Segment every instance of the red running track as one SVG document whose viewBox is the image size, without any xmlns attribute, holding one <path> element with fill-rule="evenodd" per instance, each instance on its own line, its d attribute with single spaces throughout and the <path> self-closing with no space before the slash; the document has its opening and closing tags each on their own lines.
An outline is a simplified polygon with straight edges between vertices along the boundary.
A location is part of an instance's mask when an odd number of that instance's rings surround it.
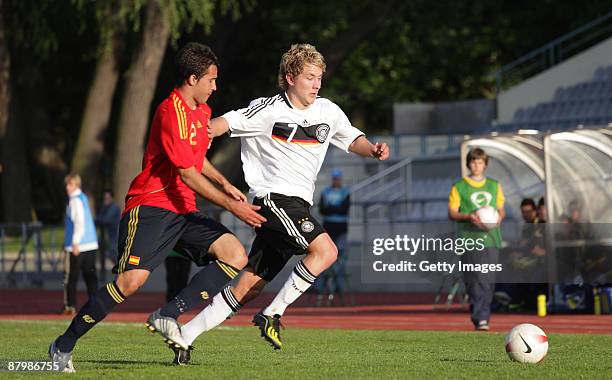
<svg viewBox="0 0 612 380">
<path fill-rule="evenodd" d="M 425 294 L 360 294 L 355 296 L 359 306 L 343 307 L 312 307 L 307 303 L 313 300 L 307 295 L 297 303 L 288 309 L 283 319 L 283 323 L 290 328 L 328 328 L 351 329 L 406 330 L 469 331 L 473 330 L 466 308 L 456 304 L 451 310 L 437 309 L 431 304 L 432 296 Z M 532 314 L 519 314 L 499 313 L 493 315 L 491 321 L 491 331 L 506 332 L 515 325 L 521 323 L 535 323 L 549 333 L 573 333 L 612 334 L 612 315 L 552 315 L 542 318 Z M 30 290 L 0 290 L 0 319 L 9 320 L 69 320 L 69 317 L 59 315 L 55 312 L 60 309 L 62 297 L 61 292 Z M 141 293 L 132 297 L 104 320 L 112 322 L 144 322 L 151 311 L 164 303 L 163 295 L 159 293 Z M 253 305 L 245 308 L 225 324 L 229 326 L 249 326 L 253 314 L 269 301 L 273 295 L 264 293 Z M 196 313 L 190 312 L 180 318 L 184 322 Z M 81 299 L 86 297 L 80 294 Z"/>
</svg>

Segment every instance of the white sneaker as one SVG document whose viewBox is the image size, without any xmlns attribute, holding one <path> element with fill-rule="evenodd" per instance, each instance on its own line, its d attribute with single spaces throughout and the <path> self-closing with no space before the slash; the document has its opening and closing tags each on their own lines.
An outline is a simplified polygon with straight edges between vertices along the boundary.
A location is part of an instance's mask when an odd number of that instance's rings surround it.
<svg viewBox="0 0 612 380">
<path fill-rule="evenodd" d="M 53 341 L 49 348 L 49 356 L 52 362 L 57 363 L 57 367 L 54 366 L 54 370 L 58 372 L 71 373 L 75 373 L 76 371 L 74 368 L 72 360 L 72 352 L 64 353 L 59 350 L 56 345 L 56 341 Z"/>
<path fill-rule="evenodd" d="M 165 338 L 165 342 L 171 346 L 173 346 L 187 350 L 189 349 L 189 345 L 184 339 L 181 334 L 179 323 L 174 318 L 160 315 L 160 309 L 158 309 L 150 315 L 145 323 L 148 329 L 152 332 L 157 332 Z"/>
<path fill-rule="evenodd" d="M 480 321 L 479 321 L 475 328 L 478 331 L 488 331 L 490 327 L 489 326 L 489 322 L 486 320 L 482 320 Z"/>
</svg>

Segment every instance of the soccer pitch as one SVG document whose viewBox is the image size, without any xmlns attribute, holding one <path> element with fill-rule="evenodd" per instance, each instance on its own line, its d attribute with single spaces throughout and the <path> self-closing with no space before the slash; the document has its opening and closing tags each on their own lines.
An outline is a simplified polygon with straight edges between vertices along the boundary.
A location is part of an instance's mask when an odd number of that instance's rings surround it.
<svg viewBox="0 0 612 380">
<path fill-rule="evenodd" d="M 612 374 L 611 353 L 612 335 L 549 334 L 550 347 L 546 359 L 537 366 L 510 362 L 504 350 L 504 335 L 496 333 L 455 332 L 292 329 L 283 330 L 284 348 L 276 352 L 260 338 L 258 330 L 253 327 L 223 327 L 204 334 L 196 342 L 191 365 L 179 367 L 170 364 L 174 354 L 163 344 L 160 335 L 148 333 L 142 324 L 128 323 L 101 323 L 80 341 L 73 357 L 77 374 L 23 373 L 0 372 L 0 378 L 30 378 L 56 376 L 71 376 L 75 378 L 133 379 L 144 378 L 214 379 L 331 378 L 463 378 L 467 379 L 490 378 L 589 378 L 610 378 Z M 0 357 L 4 364 L 8 360 L 46 361 L 48 344 L 68 325 L 66 321 L 0 321 L 1 340 Z"/>
</svg>

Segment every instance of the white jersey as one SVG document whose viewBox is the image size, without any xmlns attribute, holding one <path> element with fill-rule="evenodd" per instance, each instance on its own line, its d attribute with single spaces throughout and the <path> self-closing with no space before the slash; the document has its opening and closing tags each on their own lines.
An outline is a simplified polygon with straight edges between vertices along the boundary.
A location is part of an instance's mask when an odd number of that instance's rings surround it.
<svg viewBox="0 0 612 380">
<path fill-rule="evenodd" d="M 312 205 L 315 180 L 324 160 L 330 142 L 341 149 L 348 152 L 349 145 L 363 133 L 352 126 L 344 113 L 336 104 L 325 98 L 317 98 L 314 103 L 304 110 L 297 109 L 291 105 L 285 93 L 273 97 L 256 99 L 250 103 L 249 107 L 224 114 L 223 118 L 228 121 L 231 137 L 241 137 L 241 156 L 245 178 L 250 188 L 251 196 L 263 197 L 270 193 L 275 193 L 302 198 Z"/>
</svg>

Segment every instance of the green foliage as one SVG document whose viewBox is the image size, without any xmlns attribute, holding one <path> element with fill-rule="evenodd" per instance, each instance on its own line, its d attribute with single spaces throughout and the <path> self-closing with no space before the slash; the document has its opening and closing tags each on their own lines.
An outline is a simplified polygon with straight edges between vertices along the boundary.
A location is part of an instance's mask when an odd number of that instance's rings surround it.
<svg viewBox="0 0 612 380">
<path fill-rule="evenodd" d="M 242 16 L 244 12 L 248 13 L 254 9 L 256 4 L 256 0 L 221 0 L 219 4 L 220 14 L 223 15 L 230 14 L 232 20 L 236 21 Z"/>
<path fill-rule="evenodd" d="M 206 34 L 210 35 L 215 19 L 215 11 L 218 6 L 221 15 L 230 14 L 235 22 L 241 15 L 241 8 L 239 0 L 163 0 L 162 4 L 167 7 L 171 30 L 171 44 L 176 48 L 177 42 L 183 33 L 191 33 L 197 25 L 202 27 Z M 245 0 L 244 7 L 247 11 L 253 8 L 254 0 Z"/>
<path fill-rule="evenodd" d="M 129 32 L 139 32 L 142 25 L 143 9 L 147 6 L 148 0 L 113 0 L 103 1 L 71 0 L 78 11 L 83 12 L 90 11 L 94 13 L 97 24 L 93 30 L 100 34 L 100 48 L 109 48 L 113 39 L 119 34 Z M 151 0 L 156 1 L 166 10 L 171 32 L 171 43 L 175 46 L 182 33 L 191 33 L 196 26 L 201 26 L 208 35 L 214 23 L 215 10 L 219 8 L 222 15 L 231 14 L 232 19 L 237 20 L 241 15 L 241 3 L 237 0 Z M 247 11 L 253 8 L 255 0 L 243 0 L 243 8 Z M 83 22 L 82 29 L 87 29 L 87 25 Z"/>
<path fill-rule="evenodd" d="M 73 5 L 79 12 L 86 13 L 92 13 L 96 23 L 93 27 L 87 23 L 87 19 L 83 19 L 81 26 L 81 31 L 98 33 L 99 39 L 99 45 L 100 49 L 110 49 L 114 38 L 123 33 L 128 29 L 128 25 L 131 25 L 131 30 L 138 31 L 140 27 L 140 14 L 141 10 L 146 3 L 146 0 L 127 0 L 123 1 L 119 0 L 95 1 L 81 0 L 72 0 Z"/>
<path fill-rule="evenodd" d="M 349 114 L 365 111 L 368 128 L 388 128 L 393 102 L 416 102 L 451 101 L 495 96 L 495 83 L 490 74 L 494 69 L 586 23 L 610 9 L 603 3 L 591 0 L 582 3 L 545 1 L 532 4 L 526 1 L 510 2 L 433 2 L 424 0 L 394 2 L 393 9 L 377 25 L 374 31 L 363 38 L 342 63 L 340 68 L 325 81 L 322 94 L 338 101 Z M 374 3 L 367 1 L 353 2 L 339 1 L 317 1 L 308 5 L 297 3 L 284 7 L 273 7 L 268 23 L 277 29 L 275 45 L 288 46 L 291 42 L 308 41 L 323 49 L 329 55 L 324 49 L 350 29 L 364 13 L 371 16 L 371 22 L 376 23 L 384 7 L 383 3 Z"/>
<path fill-rule="evenodd" d="M 272 95 L 277 92 L 276 77 L 280 56 L 292 43 L 307 42 L 317 46 L 336 67 L 325 77 L 321 95 L 336 101 L 356 123 L 368 133 L 391 131 L 393 103 L 407 101 L 451 101 L 494 96 L 493 70 L 610 11 L 609 2 L 596 0 L 574 1 L 454 1 L 434 2 L 422 0 L 380 2 L 373 0 L 313 0 L 308 2 L 276 0 L 150 0 L 159 2 L 167 12 L 171 26 L 171 44 L 163 63 L 154 105 L 168 94 L 173 54 L 180 44 L 193 39 L 210 44 L 221 60 L 219 91 L 209 100 L 216 114 L 245 105 L 255 97 Z M 113 47 L 110 43 L 116 37 L 118 44 L 118 69 L 123 72 L 138 44 L 148 0 L 3 0 L 3 8 L 11 57 L 11 78 L 14 104 L 21 104 L 23 125 L 33 135 L 45 133 L 67 162 L 72 155 L 87 92 L 101 49 Z M 106 140 L 105 177 L 109 176 L 114 148 L 118 104 L 115 103 Z M 44 173 L 31 172 L 36 207 L 47 196 L 41 181 Z M 361 35 L 362 26 L 376 25 L 367 34 Z M 360 37 L 355 44 L 344 43 L 355 35 Z M 34 142 L 27 145 L 30 151 L 37 148 Z M 55 201 L 47 198 L 46 210 Z M 124 90 L 120 81 L 118 93 Z"/>
<path fill-rule="evenodd" d="M 182 31 L 192 32 L 196 25 L 202 26 L 207 34 L 210 33 L 211 28 L 214 21 L 213 15 L 215 8 L 215 2 L 210 0 L 173 0 L 167 2 L 168 12 L 171 28 L 171 41 L 176 43 Z"/>
<path fill-rule="evenodd" d="M 31 49 L 40 57 L 44 59 L 57 50 L 59 44 L 57 35 L 52 24 L 53 18 L 48 16 L 52 14 L 58 15 L 53 11 L 58 7 L 51 2 L 45 1 L 41 2 L 26 0 L 22 1 L 6 1 L 5 10 L 8 17 L 5 19 L 8 39 L 16 46 L 20 46 L 23 49 Z"/>
</svg>

